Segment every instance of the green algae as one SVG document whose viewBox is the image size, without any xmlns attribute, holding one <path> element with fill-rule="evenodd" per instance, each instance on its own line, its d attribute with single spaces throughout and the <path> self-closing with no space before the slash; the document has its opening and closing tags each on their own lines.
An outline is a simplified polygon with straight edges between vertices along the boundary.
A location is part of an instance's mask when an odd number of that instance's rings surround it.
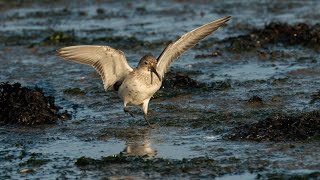
<svg viewBox="0 0 320 180">
<path fill-rule="evenodd" d="M 84 95 L 87 93 L 79 88 L 69 88 L 67 90 L 66 88 L 63 92 L 66 94 L 73 95 Z"/>
<path fill-rule="evenodd" d="M 46 37 L 43 41 L 44 43 L 53 45 L 54 44 L 58 44 L 65 43 L 63 44 L 69 43 L 69 44 L 75 41 L 75 38 L 73 34 L 69 34 L 65 32 L 59 31 L 57 32 L 53 32 L 50 36 Z"/>
</svg>

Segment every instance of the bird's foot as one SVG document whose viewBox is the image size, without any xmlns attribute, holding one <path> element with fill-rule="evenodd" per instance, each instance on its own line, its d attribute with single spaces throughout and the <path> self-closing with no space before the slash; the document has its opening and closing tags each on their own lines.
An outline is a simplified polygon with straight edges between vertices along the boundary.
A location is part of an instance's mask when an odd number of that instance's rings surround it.
<svg viewBox="0 0 320 180">
<path fill-rule="evenodd" d="M 125 108 L 124 107 L 124 112 L 130 114 L 130 116 L 134 118 L 135 117 L 133 113 L 127 109 Z"/>
<path fill-rule="evenodd" d="M 147 122 L 149 127 L 153 129 L 157 128 L 156 127 L 155 125 L 150 123 L 148 120 L 148 118 L 146 114 L 144 116 L 145 121 Z"/>
</svg>

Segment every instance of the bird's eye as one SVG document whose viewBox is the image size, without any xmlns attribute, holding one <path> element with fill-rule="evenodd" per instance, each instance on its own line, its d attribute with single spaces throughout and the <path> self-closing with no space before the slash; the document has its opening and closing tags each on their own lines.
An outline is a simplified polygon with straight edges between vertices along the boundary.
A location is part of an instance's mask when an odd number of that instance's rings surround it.
<svg viewBox="0 0 320 180">
<path fill-rule="evenodd" d="M 149 63 L 145 62 L 143 63 L 147 65 Z"/>
</svg>

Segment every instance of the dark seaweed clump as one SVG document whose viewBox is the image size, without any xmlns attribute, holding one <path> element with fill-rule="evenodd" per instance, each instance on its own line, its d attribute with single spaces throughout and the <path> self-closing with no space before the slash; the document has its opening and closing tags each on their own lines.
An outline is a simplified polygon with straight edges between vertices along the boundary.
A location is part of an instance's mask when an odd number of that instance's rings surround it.
<svg viewBox="0 0 320 180">
<path fill-rule="evenodd" d="M 54 101 L 55 101 L 54 97 L 50 96 L 45 96 L 40 88 L 30 89 L 25 87 L 21 87 L 21 84 L 17 83 L 13 84 L 5 83 L 0 83 L 0 125 L 9 124 L 33 125 L 37 124 L 52 123 L 56 122 L 60 118 L 65 118 L 69 116 L 66 112 L 60 114 L 58 111 L 59 107 L 55 105 Z"/>
<path fill-rule="evenodd" d="M 263 102 L 262 98 L 258 96 L 254 95 L 255 96 L 250 97 L 248 101 L 248 103 L 253 104 L 262 104 Z"/>
<path fill-rule="evenodd" d="M 166 75 L 164 80 L 162 86 L 165 90 L 161 90 L 156 93 L 153 97 L 154 98 L 167 97 L 175 97 L 181 95 L 187 94 L 189 93 L 188 91 L 192 89 L 195 89 L 206 90 L 210 88 L 206 83 L 202 83 L 191 78 L 186 74 L 178 72 L 179 73 L 174 73 L 168 72 Z"/>
<path fill-rule="evenodd" d="M 74 34 L 69 34 L 65 32 L 52 32 L 54 33 L 44 39 L 43 42 L 47 44 L 57 44 L 62 43 L 71 44 L 71 43 L 76 41 Z"/>
<path fill-rule="evenodd" d="M 178 89 L 194 89 L 211 90 L 209 89 L 218 90 L 226 90 L 230 88 L 231 88 L 231 82 L 230 80 L 222 81 L 217 81 L 210 84 L 206 83 L 200 82 L 189 77 L 187 74 L 179 72 L 177 73 L 169 73 L 171 72 L 167 73 L 166 77 L 163 83 L 163 87 L 165 88 Z"/>
<path fill-rule="evenodd" d="M 164 81 L 163 86 L 166 88 L 182 88 L 186 89 L 193 88 L 208 88 L 207 84 L 199 82 L 191 78 L 186 74 L 182 73 L 169 73 L 166 75 L 166 79 Z"/>
<path fill-rule="evenodd" d="M 191 78 L 191 77 L 184 73 L 179 72 L 175 73 L 168 72 L 166 75 L 162 85 L 163 90 L 158 91 L 153 97 L 153 98 L 166 97 L 175 97 L 181 95 L 187 94 L 191 92 L 190 90 L 191 90 L 195 89 L 204 91 L 213 90 L 226 90 L 230 88 L 231 88 L 231 81 L 228 80 L 224 81 L 219 81 L 211 83 L 211 84 L 200 82 Z"/>
<path fill-rule="evenodd" d="M 320 24 L 313 25 L 309 25 L 304 23 L 299 23 L 294 25 L 290 25 L 286 23 L 271 22 L 262 29 L 254 29 L 248 34 L 235 37 L 228 38 L 225 42 L 231 42 L 231 49 L 235 51 L 252 50 L 259 48 L 264 47 L 269 44 L 275 44 L 280 43 L 286 45 L 301 45 L 310 48 L 318 50 L 320 49 Z"/>
<path fill-rule="evenodd" d="M 278 115 L 271 118 L 268 118 L 262 121 L 252 124 L 234 128 L 228 138 L 233 140 L 240 139 L 260 141 L 284 141 L 305 140 L 314 137 L 318 137 L 320 134 L 320 111 L 313 111 L 315 112 L 306 113 L 299 116 Z"/>
<path fill-rule="evenodd" d="M 311 99 L 310 103 L 312 104 L 320 100 L 320 89 L 318 92 L 311 95 Z"/>
</svg>

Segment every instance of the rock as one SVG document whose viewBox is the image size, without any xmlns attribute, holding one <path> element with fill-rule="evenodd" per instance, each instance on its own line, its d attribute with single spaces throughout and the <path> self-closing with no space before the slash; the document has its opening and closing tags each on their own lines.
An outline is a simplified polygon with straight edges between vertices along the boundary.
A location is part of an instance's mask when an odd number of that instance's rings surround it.
<svg viewBox="0 0 320 180">
<path fill-rule="evenodd" d="M 9 124 L 33 125 L 37 124 L 54 123 L 59 119 L 63 119 L 70 116 L 67 112 L 59 113 L 59 107 L 55 105 L 54 101 L 55 101 L 54 97 L 50 96 L 45 96 L 40 88 L 30 89 L 25 87 L 21 87 L 21 84 L 17 83 L 13 84 L 5 83 L 0 83 L 0 125 Z"/>
</svg>

